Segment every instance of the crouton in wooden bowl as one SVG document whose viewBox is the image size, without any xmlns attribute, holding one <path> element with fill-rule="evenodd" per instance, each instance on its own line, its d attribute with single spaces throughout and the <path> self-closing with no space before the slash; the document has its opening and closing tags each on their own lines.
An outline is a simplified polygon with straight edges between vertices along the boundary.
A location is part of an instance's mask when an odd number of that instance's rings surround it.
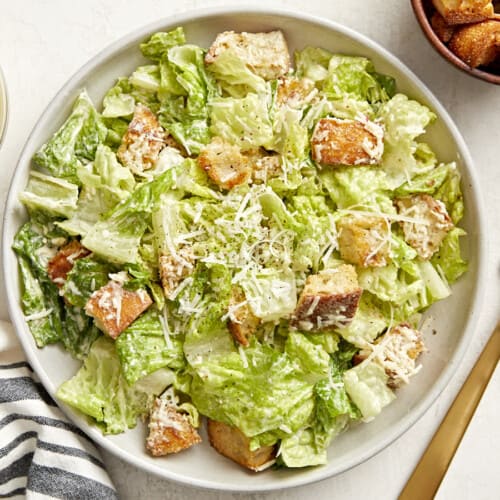
<svg viewBox="0 0 500 500">
<path fill-rule="evenodd" d="M 426 37 L 436 50 L 450 63 L 470 75 L 490 83 L 500 85 L 500 2 L 487 0 L 411 0 L 412 6 L 418 21 Z"/>
</svg>

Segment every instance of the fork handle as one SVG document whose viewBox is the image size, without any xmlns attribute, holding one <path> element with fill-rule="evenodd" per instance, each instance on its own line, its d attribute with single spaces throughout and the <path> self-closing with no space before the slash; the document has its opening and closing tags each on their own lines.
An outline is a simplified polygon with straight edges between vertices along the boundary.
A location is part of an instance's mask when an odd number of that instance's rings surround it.
<svg viewBox="0 0 500 500">
<path fill-rule="evenodd" d="M 478 359 L 443 420 L 400 495 L 398 500 L 431 499 L 435 495 L 473 415 L 500 358 L 500 322 L 496 327 Z"/>
</svg>

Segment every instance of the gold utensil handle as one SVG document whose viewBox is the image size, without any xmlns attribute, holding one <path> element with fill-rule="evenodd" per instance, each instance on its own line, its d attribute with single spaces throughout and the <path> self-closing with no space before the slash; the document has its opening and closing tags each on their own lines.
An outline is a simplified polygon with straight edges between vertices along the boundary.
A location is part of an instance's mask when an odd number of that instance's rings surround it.
<svg viewBox="0 0 500 500">
<path fill-rule="evenodd" d="M 500 358 L 500 322 L 492 334 L 480 356 L 431 441 L 399 497 L 399 500 L 432 499 L 436 493 L 472 417 Z"/>
</svg>

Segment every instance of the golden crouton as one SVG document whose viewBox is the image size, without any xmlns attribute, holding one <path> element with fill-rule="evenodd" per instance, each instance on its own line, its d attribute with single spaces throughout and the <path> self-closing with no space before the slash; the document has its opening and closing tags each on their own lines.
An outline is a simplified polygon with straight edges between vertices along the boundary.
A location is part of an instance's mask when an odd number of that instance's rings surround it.
<svg viewBox="0 0 500 500">
<path fill-rule="evenodd" d="M 431 18 L 431 25 L 434 31 L 440 40 L 445 43 L 449 42 L 456 28 L 456 26 L 448 24 L 445 20 L 438 12 L 434 12 Z"/>
<path fill-rule="evenodd" d="M 438 249 L 446 235 L 454 226 L 448 214 L 445 206 L 441 201 L 437 200 L 426 194 L 418 194 L 407 197 L 395 199 L 394 202 L 399 214 L 412 220 L 401 221 L 400 224 L 403 230 L 405 241 L 416 250 L 419 256 L 423 259 L 429 259 Z"/>
<path fill-rule="evenodd" d="M 474 68 L 492 63 L 496 58 L 500 56 L 500 19 L 496 20 L 486 21 L 480 23 L 461 27 L 455 32 L 450 41 L 449 46 L 450 50 L 454 53 L 467 64 Z"/>
<path fill-rule="evenodd" d="M 391 232 L 390 225 L 387 220 L 381 217 L 373 216 L 368 217 L 351 215 L 344 217 L 338 222 L 337 226 L 339 233 L 338 241 L 340 253 L 343 260 L 362 267 L 374 267 L 385 266 L 389 257 Z"/>
<path fill-rule="evenodd" d="M 177 255 L 161 255 L 159 259 L 159 268 L 162 285 L 166 298 L 173 299 L 173 295 L 178 286 L 183 279 L 193 272 L 195 260 L 193 250 L 189 247 L 183 247 L 178 250 Z"/>
<path fill-rule="evenodd" d="M 121 144 L 117 152 L 118 159 L 135 174 L 140 174 L 144 171 L 154 167 L 159 155 L 160 151 L 164 147 L 166 135 L 164 130 L 160 125 L 156 116 L 144 105 L 138 104 L 135 109 L 134 115 L 124 136 Z"/>
<path fill-rule="evenodd" d="M 435 7 L 448 24 L 458 24 L 478 22 L 492 17 L 494 13 L 493 5 L 491 0 L 432 0 Z"/>
<path fill-rule="evenodd" d="M 238 147 L 216 136 L 206 148 L 202 150 L 198 158 L 199 165 L 206 171 L 208 175 L 220 188 L 228 190 L 238 185 L 246 183 L 249 179 L 251 175 L 251 169 L 247 158 L 243 155 Z"/>
<path fill-rule="evenodd" d="M 356 120 L 343 120 L 335 118 L 325 118 L 318 121 L 313 133 L 311 141 L 312 158 L 319 163 L 330 165 L 369 165 L 379 163 L 383 153 L 383 129 L 379 124 L 367 120 L 363 122 Z"/>
<path fill-rule="evenodd" d="M 86 248 L 77 240 L 72 240 L 58 251 L 56 255 L 48 262 L 48 273 L 51 280 L 59 287 L 63 286 L 64 282 L 66 279 L 67 275 L 73 267 L 75 260 L 88 256 L 91 252 Z"/>
<path fill-rule="evenodd" d="M 211 446 L 215 448 L 219 453 L 241 465 L 247 468 L 255 471 L 259 471 L 263 465 L 267 464 L 275 458 L 275 446 L 264 446 L 250 452 L 250 441 L 239 429 L 230 426 L 226 424 L 208 419 L 207 426 L 208 435 Z"/>
<path fill-rule="evenodd" d="M 342 265 L 336 268 L 325 270 L 315 275 L 308 276 L 303 290 L 291 319 L 291 326 L 300 330 L 311 331 L 329 330 L 349 324 L 353 318 L 357 310 L 362 291 L 358 284 L 355 268 L 351 265 Z"/>
<path fill-rule="evenodd" d="M 253 182 L 257 184 L 266 183 L 268 179 L 271 179 L 277 177 L 283 173 L 281 156 L 277 154 L 270 154 L 264 150 L 260 149 L 252 150 L 245 153 L 245 155 L 248 160 L 251 171 L 251 177 Z"/>
<path fill-rule="evenodd" d="M 95 325 L 114 340 L 143 312 L 152 304 L 152 300 L 146 291 L 143 289 L 132 291 L 125 289 L 118 283 L 114 281 L 110 282 L 93 293 L 85 306 L 85 310 L 86 314 L 94 318 Z"/>
<path fill-rule="evenodd" d="M 422 333 L 415 329 L 413 329 L 408 323 L 402 323 L 393 327 L 386 333 L 377 339 L 374 345 L 360 351 L 354 358 L 354 363 L 358 364 L 371 356 L 375 362 L 379 363 L 385 370 L 389 378 L 387 384 L 390 388 L 395 389 L 409 382 L 409 377 L 417 372 L 416 360 L 425 349 Z"/>
<path fill-rule="evenodd" d="M 311 80 L 306 78 L 286 77 L 283 77 L 278 80 L 277 95 L 277 103 L 281 105 L 285 104 L 290 107 L 296 109 L 300 108 L 312 100 L 318 91 L 315 87 L 315 83 Z"/>
<path fill-rule="evenodd" d="M 260 322 L 259 318 L 254 315 L 246 302 L 246 298 L 244 293 L 239 287 L 235 287 L 232 289 L 229 306 L 230 315 L 228 321 L 228 329 L 235 340 L 240 344 L 247 347 L 249 344 L 249 340 L 256 330 Z"/>
<path fill-rule="evenodd" d="M 250 70 L 267 80 L 276 79 L 288 73 L 290 66 L 290 57 L 286 41 L 281 31 L 273 31 L 266 33 L 246 33 L 248 32 L 236 33 L 233 31 L 227 31 L 217 35 L 205 58 L 205 62 L 209 64 L 213 63 L 221 53 L 231 48 L 239 58 L 243 60 Z"/>
<path fill-rule="evenodd" d="M 169 405 L 168 401 L 157 398 L 154 403 L 150 416 L 149 423 L 149 434 L 146 441 L 146 449 L 154 456 L 163 456 L 181 451 L 201 442 L 201 438 L 196 430 L 189 421 L 186 415 L 178 412 L 173 406 Z"/>
</svg>

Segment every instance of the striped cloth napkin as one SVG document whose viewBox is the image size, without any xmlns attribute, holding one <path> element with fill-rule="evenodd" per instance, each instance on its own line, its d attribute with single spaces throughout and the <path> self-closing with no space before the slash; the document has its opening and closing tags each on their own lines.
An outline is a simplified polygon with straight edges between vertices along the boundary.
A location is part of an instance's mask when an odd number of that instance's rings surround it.
<svg viewBox="0 0 500 500">
<path fill-rule="evenodd" d="M 30 499 L 52 498 L 69 499 L 118 499 L 116 491 L 105 469 L 98 450 L 84 433 L 67 420 L 40 383 L 27 362 L 10 324 L 0 321 L 0 498 L 24 497 Z"/>
</svg>

